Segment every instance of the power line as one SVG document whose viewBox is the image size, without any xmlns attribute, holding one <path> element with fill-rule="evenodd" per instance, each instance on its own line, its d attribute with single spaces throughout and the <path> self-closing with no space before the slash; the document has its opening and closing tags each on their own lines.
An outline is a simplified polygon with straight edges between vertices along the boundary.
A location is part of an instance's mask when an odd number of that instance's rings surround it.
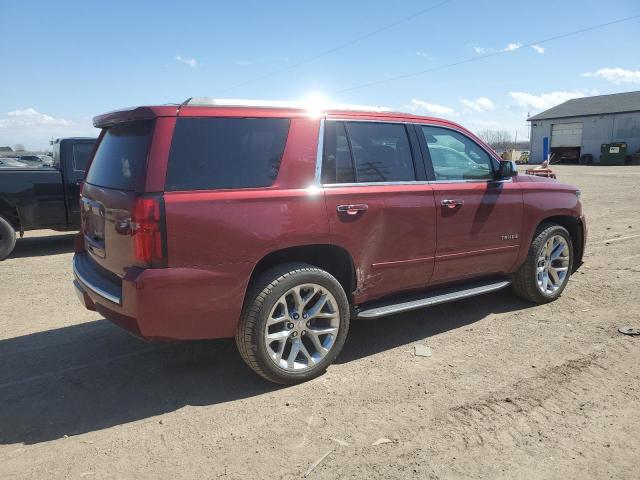
<svg viewBox="0 0 640 480">
<path fill-rule="evenodd" d="M 272 71 L 260 76 L 252 78 L 220 91 L 218 93 L 224 93 L 235 89 L 273 76 L 311 62 L 345 48 L 350 46 L 365 39 L 409 21 L 419 16 L 452 2 L 454 0 L 445 0 L 391 23 L 341 44 L 302 60 L 296 62 L 285 67 Z"/>
<path fill-rule="evenodd" d="M 509 53 L 514 50 L 503 50 L 483 55 L 471 57 L 466 59 L 451 63 L 419 71 L 370 82 L 340 90 L 331 93 L 338 94 L 377 85 L 421 75 L 449 68 L 460 65 L 474 62 L 499 55 Z M 518 50 L 535 45 L 546 43 L 567 37 L 619 23 L 635 19 L 640 18 L 640 15 L 627 17 L 573 31 L 524 44 L 517 49 Z"/>
</svg>

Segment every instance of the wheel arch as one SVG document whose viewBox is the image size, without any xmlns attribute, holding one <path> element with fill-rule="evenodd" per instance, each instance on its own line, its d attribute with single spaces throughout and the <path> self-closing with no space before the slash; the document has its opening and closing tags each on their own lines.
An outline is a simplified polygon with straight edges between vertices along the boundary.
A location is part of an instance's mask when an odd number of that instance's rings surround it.
<svg viewBox="0 0 640 480">
<path fill-rule="evenodd" d="M 273 251 L 267 254 L 258 261 L 254 267 L 248 285 L 261 274 L 267 270 L 280 264 L 293 262 L 306 263 L 322 269 L 334 276 L 343 287 L 350 301 L 356 286 L 356 277 L 353 259 L 347 250 L 334 244 L 309 244 L 289 247 Z"/>
<path fill-rule="evenodd" d="M 565 228 L 570 234 L 574 250 L 573 270 L 575 271 L 582 262 L 582 259 L 584 251 L 584 232 L 581 219 L 570 215 L 555 215 L 544 218 L 537 224 L 533 234 L 535 236 L 543 224 L 556 224 Z"/>
<path fill-rule="evenodd" d="M 22 227 L 19 212 L 16 206 L 12 204 L 4 198 L 0 197 L 0 215 L 7 220 L 16 231 L 22 233 Z"/>
</svg>

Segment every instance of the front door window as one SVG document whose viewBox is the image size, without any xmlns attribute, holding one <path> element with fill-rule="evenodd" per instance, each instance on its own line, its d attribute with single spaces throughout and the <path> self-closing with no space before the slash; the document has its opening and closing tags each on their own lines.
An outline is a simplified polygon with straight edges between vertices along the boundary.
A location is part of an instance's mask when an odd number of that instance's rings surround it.
<svg viewBox="0 0 640 480">
<path fill-rule="evenodd" d="M 435 177 L 435 180 L 446 180 L 450 181 L 463 180 L 488 180 L 493 177 L 492 162 L 488 154 L 469 138 L 453 130 L 430 126 L 422 126 L 421 129 L 427 144 Z"/>
</svg>

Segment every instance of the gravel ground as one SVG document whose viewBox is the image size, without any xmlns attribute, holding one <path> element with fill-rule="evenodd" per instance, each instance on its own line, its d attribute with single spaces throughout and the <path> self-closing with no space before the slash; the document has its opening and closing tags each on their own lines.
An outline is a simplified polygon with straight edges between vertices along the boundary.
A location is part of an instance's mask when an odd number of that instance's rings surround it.
<svg viewBox="0 0 640 480">
<path fill-rule="evenodd" d="M 78 304 L 71 283 L 72 234 L 32 232 L 19 242 L 13 256 L 0 264 L 0 478 L 302 478 L 308 473 L 308 478 L 639 478 L 637 460 L 640 449 L 640 338 L 618 334 L 619 325 L 640 325 L 640 167 L 562 167 L 555 168 L 560 179 L 581 187 L 590 231 L 585 263 L 557 302 L 537 307 L 516 299 L 507 291 L 372 322 L 354 322 L 343 354 L 322 378 L 286 389 L 264 382 L 244 366 L 231 341 L 148 343 L 135 339 Z M 415 357 L 415 344 L 431 346 L 432 357 Z"/>
</svg>

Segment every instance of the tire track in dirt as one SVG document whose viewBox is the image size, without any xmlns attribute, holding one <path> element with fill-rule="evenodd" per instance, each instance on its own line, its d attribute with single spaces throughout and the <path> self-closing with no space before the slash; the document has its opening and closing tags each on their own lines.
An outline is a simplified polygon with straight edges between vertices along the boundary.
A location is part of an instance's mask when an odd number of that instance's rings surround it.
<svg viewBox="0 0 640 480">
<path fill-rule="evenodd" d="M 448 446 L 461 451 L 467 451 L 478 447 L 494 453 L 510 447 L 521 447 L 535 444 L 543 440 L 555 440 L 557 429 L 576 429 L 576 419 L 588 417 L 588 410 L 594 406 L 610 403 L 613 392 L 620 400 L 638 400 L 639 395 L 638 388 L 640 374 L 634 367 L 640 360 L 640 351 L 634 339 L 617 338 L 605 346 L 578 359 L 572 359 L 543 370 L 536 376 L 520 380 L 509 387 L 484 398 L 453 407 L 433 420 L 437 428 L 447 432 L 447 436 L 451 442 Z M 619 368 L 621 363 L 629 366 L 629 370 Z M 588 396 L 589 402 L 583 400 Z"/>
</svg>

